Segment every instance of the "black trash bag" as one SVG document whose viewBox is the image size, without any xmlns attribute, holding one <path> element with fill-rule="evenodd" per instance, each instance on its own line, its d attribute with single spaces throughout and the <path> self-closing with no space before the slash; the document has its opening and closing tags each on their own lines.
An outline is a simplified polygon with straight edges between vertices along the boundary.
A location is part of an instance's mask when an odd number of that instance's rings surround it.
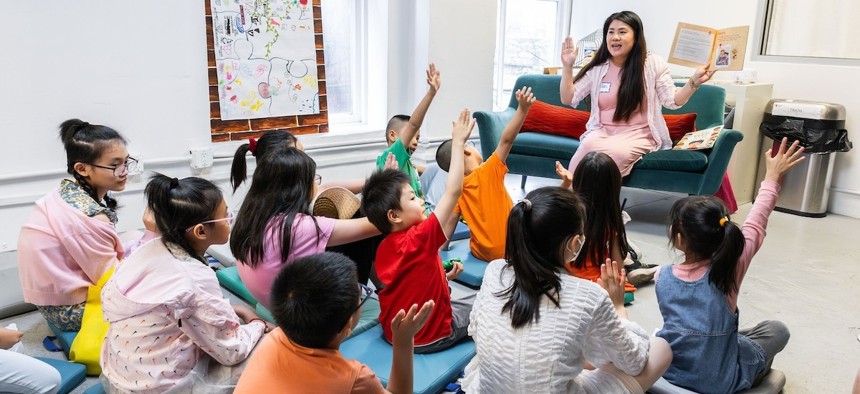
<svg viewBox="0 0 860 394">
<path fill-rule="evenodd" d="M 760 132 L 775 141 L 780 141 L 783 137 L 787 137 L 789 143 L 799 140 L 806 153 L 848 152 L 854 146 L 848 138 L 846 128 L 833 128 L 829 121 L 800 119 L 777 116 L 766 116 L 765 121 L 760 124 Z"/>
</svg>

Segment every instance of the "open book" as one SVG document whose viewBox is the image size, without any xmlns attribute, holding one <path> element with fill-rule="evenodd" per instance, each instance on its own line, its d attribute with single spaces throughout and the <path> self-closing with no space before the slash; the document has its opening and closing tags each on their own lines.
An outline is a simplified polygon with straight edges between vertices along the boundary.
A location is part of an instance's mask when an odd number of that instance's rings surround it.
<svg viewBox="0 0 860 394">
<path fill-rule="evenodd" d="M 749 26 L 743 26 L 728 28 L 720 30 L 680 22 L 677 27 L 668 62 L 684 66 L 697 68 L 708 64 L 712 70 L 727 71 L 738 71 L 743 70 L 743 66 L 749 30 Z"/>
<path fill-rule="evenodd" d="M 713 147 L 719 134 L 723 129 L 723 125 L 697 131 L 689 132 L 683 136 L 673 148 L 673 150 L 698 150 L 709 149 Z"/>
</svg>

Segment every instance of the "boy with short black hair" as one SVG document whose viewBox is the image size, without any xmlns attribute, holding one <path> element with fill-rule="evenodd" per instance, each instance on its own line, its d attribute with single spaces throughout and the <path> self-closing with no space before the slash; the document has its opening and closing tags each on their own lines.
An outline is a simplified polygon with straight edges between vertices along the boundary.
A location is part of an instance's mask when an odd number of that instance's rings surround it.
<svg viewBox="0 0 860 394">
<path fill-rule="evenodd" d="M 447 281 L 457 276 L 462 270 L 462 265 L 458 263 L 453 270 L 446 275 L 439 255 L 439 249 L 452 234 L 456 225 L 456 220 L 448 220 L 454 216 L 454 207 L 461 193 L 463 172 L 463 149 L 475 123 L 468 110 L 464 110 L 454 124 L 452 139 L 451 173 L 448 177 L 445 194 L 441 197 L 434 211 L 425 220 L 424 211 L 424 202 L 412 189 L 406 176 L 394 170 L 377 171 L 369 177 L 363 190 L 362 210 L 370 221 L 386 236 L 379 246 L 375 266 L 377 276 L 384 286 L 379 292 L 381 312 L 380 320 L 385 321 L 404 306 L 431 300 L 435 301 L 435 308 L 426 326 L 415 335 L 415 353 L 428 353 L 442 350 L 451 346 L 467 335 L 469 315 L 475 295 L 452 301 Z M 386 340 L 392 341 L 392 332 L 383 327 Z"/>
<path fill-rule="evenodd" d="M 467 146 L 464 152 L 465 158 L 462 192 L 458 202 L 457 209 L 462 215 L 470 229 L 470 251 L 475 257 L 486 262 L 504 258 L 508 217 L 513 205 L 504 183 L 507 172 L 506 160 L 528 112 L 535 100 L 530 87 L 523 87 L 515 93 L 518 104 L 518 108 L 502 133 L 495 151 L 485 163 L 479 151 L 473 147 Z M 448 171 L 452 162 L 452 140 L 447 140 L 440 145 L 436 153 L 436 160 L 442 170 Z"/>
<path fill-rule="evenodd" d="M 378 157 L 376 165 L 377 169 L 384 169 L 388 155 L 393 155 L 399 169 L 408 175 L 410 185 L 418 197 L 424 197 L 419 180 L 419 176 L 425 168 L 416 166 L 411 162 L 411 156 L 417 148 L 420 135 L 420 129 L 427 111 L 441 85 L 440 73 L 432 62 L 427 71 L 427 82 L 429 88 L 425 96 L 415 109 L 411 116 L 403 115 L 395 115 L 389 121 L 386 128 L 386 142 L 388 146 Z"/>
<path fill-rule="evenodd" d="M 255 351 L 238 382 L 235 393 L 256 393 L 276 391 L 288 393 L 311 392 L 412 393 L 413 389 L 413 336 L 427 321 L 434 306 L 432 301 L 424 303 L 420 310 L 413 304 L 407 312 L 401 309 L 390 321 L 390 328 L 393 332 L 393 361 L 387 392 L 371 369 L 355 360 L 347 360 L 338 351 L 340 343 L 348 337 L 360 318 L 362 304 L 373 294 L 371 289 L 358 284 L 355 263 L 341 254 L 328 252 L 301 258 L 283 268 L 272 284 L 272 313 L 279 327 L 262 340 Z"/>
</svg>

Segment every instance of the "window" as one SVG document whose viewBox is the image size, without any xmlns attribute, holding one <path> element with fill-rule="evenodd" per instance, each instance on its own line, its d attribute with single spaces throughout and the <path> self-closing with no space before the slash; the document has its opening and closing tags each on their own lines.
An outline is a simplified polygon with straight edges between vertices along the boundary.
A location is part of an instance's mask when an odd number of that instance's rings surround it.
<svg viewBox="0 0 860 394">
<path fill-rule="evenodd" d="M 362 85 L 362 73 L 365 68 L 363 63 L 364 57 L 363 50 L 366 35 L 364 25 L 364 1 L 346 0 L 326 0 L 321 2 L 324 30 L 324 48 L 327 97 L 329 120 L 333 125 L 347 123 L 364 123 L 365 119 L 362 103 L 366 101 L 365 90 Z"/>
<path fill-rule="evenodd" d="M 567 33 L 569 21 L 568 0 L 499 0 L 499 30 L 497 34 L 496 56 L 494 76 L 495 80 L 494 91 L 494 106 L 497 110 L 507 107 L 513 87 L 517 78 L 525 74 L 541 74 L 544 67 L 560 65 L 559 54 L 561 40 Z"/>
<path fill-rule="evenodd" d="M 860 26 L 856 22 L 856 16 L 860 14 L 860 3 L 840 0 L 820 0 L 815 2 L 780 0 L 764 0 L 764 29 L 761 50 L 761 55 L 817 58 L 822 59 L 860 59 L 860 42 L 856 38 L 860 33 Z"/>
</svg>

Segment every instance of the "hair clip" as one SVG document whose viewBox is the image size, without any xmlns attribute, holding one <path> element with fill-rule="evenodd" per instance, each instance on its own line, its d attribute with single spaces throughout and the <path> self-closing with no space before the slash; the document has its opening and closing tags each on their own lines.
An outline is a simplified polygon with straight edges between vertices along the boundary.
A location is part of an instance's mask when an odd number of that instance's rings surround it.
<svg viewBox="0 0 860 394">
<path fill-rule="evenodd" d="M 256 139 L 252 138 L 250 138 L 249 141 L 249 151 L 251 152 L 252 156 L 255 156 L 256 158 L 256 149 L 258 144 Z"/>
<path fill-rule="evenodd" d="M 725 225 L 729 220 L 728 216 L 725 216 L 721 218 L 719 224 L 720 222 L 720 227 L 725 227 Z"/>
</svg>

